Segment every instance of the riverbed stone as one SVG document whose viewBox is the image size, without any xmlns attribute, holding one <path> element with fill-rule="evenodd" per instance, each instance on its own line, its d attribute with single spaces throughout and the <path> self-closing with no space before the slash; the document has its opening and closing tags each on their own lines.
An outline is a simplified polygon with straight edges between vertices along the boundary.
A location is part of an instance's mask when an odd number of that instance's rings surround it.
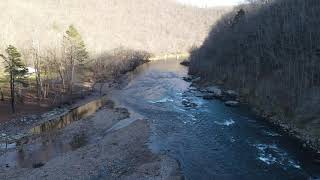
<svg viewBox="0 0 320 180">
<path fill-rule="evenodd" d="M 185 60 L 180 63 L 180 64 L 184 66 L 190 66 L 190 60 Z"/>
<path fill-rule="evenodd" d="M 187 82 L 191 82 L 192 80 L 192 78 L 190 77 L 183 77 L 183 80 Z"/>
<path fill-rule="evenodd" d="M 233 107 L 235 107 L 239 105 L 239 102 L 237 101 L 227 101 L 226 100 L 225 105 Z"/>
<path fill-rule="evenodd" d="M 198 105 L 195 103 L 194 103 L 187 99 L 184 99 L 182 102 L 183 105 L 188 108 L 196 108 Z"/>
<path fill-rule="evenodd" d="M 203 99 L 210 100 L 215 99 L 215 95 L 211 93 L 205 95 L 204 94 Z"/>
<path fill-rule="evenodd" d="M 199 77 L 197 77 L 191 80 L 193 81 L 191 82 L 195 83 L 200 81 L 202 79 Z"/>
<path fill-rule="evenodd" d="M 219 87 L 215 86 L 211 86 L 206 88 L 207 92 L 211 93 L 216 97 L 222 97 L 222 91 Z"/>
<path fill-rule="evenodd" d="M 225 94 L 230 97 L 233 98 L 237 98 L 239 95 L 236 91 L 232 90 L 228 90 L 224 92 L 226 93 Z"/>
</svg>

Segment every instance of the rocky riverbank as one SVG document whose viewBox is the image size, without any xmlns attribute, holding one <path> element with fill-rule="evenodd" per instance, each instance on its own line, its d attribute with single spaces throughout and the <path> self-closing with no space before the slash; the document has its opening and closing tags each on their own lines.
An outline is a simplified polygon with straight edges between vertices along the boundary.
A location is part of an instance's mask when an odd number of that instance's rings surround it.
<svg viewBox="0 0 320 180">
<path fill-rule="evenodd" d="M 195 87 L 204 94 L 203 97 L 205 99 L 219 99 L 225 102 L 226 106 L 237 106 L 243 104 L 247 104 L 251 106 L 254 113 L 261 117 L 262 117 L 278 127 L 292 137 L 293 137 L 300 141 L 303 148 L 312 149 L 310 150 L 314 151 L 319 154 L 319 160 L 320 158 L 320 138 L 311 136 L 309 132 L 305 129 L 300 129 L 296 127 L 293 123 L 290 123 L 290 121 L 283 118 L 276 114 L 272 114 L 268 113 L 261 108 L 254 106 L 252 102 L 247 99 L 250 99 L 246 94 L 227 89 L 220 83 L 215 84 L 211 82 L 205 81 L 199 77 L 189 76 L 183 79 L 192 83 L 191 85 Z"/>
<path fill-rule="evenodd" d="M 163 154 L 155 154 L 151 152 L 147 145 L 150 134 L 150 128 L 149 121 L 140 116 L 131 113 L 125 108 L 116 108 L 114 102 L 105 96 L 93 95 L 64 108 L 58 108 L 44 114 L 36 116 L 29 116 L 18 118 L 0 125 L 1 129 L 0 134 L 0 177 L 7 179 L 183 179 L 180 170 L 179 163 L 175 160 Z M 119 81 L 111 86 L 107 85 L 103 88 L 103 95 L 115 88 L 120 88 L 130 81 L 130 77 L 125 74 L 119 77 Z"/>
<path fill-rule="evenodd" d="M 101 108 L 102 106 L 113 107 L 113 102 L 109 100 L 104 97 L 94 96 L 90 96 L 80 102 L 78 102 L 68 107 L 58 108 L 52 110 L 48 112 L 41 115 L 32 115 L 14 119 L 0 124 L 1 129 L 0 132 L 0 154 L 5 152 L 6 146 L 14 146 L 14 144 L 37 133 L 34 129 L 36 127 L 40 127 L 36 130 L 44 131 L 44 126 L 59 126 L 59 124 L 64 124 L 66 125 L 91 115 Z M 45 128 L 49 129 L 50 127 Z"/>
<path fill-rule="evenodd" d="M 148 121 L 139 117 L 132 115 L 124 108 L 115 108 L 111 106 L 105 106 L 92 116 L 80 121 L 76 121 L 62 129 L 57 129 L 44 133 L 30 137 L 30 141 L 19 148 L 14 148 L 8 149 L 5 155 L 0 156 L 0 176 L 5 179 L 181 179 L 179 164 L 174 160 L 165 155 L 160 155 L 154 154 L 148 149 L 147 144 L 150 134 L 150 127 Z"/>
<path fill-rule="evenodd" d="M 148 60 L 140 59 L 136 62 L 131 64 L 127 62 L 128 66 L 122 70 L 122 73 L 117 76 L 116 79 L 107 81 L 102 84 L 104 85 L 97 84 L 93 87 L 93 91 L 88 95 L 80 99 L 73 100 L 73 104 L 66 104 L 41 114 L 23 116 L 14 118 L 9 121 L 0 122 L 0 155 L 7 146 L 11 146 L 17 141 L 28 136 L 32 135 L 31 129 L 35 127 L 40 126 L 49 122 L 53 122 L 57 120 L 66 115 L 72 111 L 87 104 L 98 100 L 105 99 L 104 105 L 109 106 L 113 106 L 113 102 L 104 98 L 107 98 L 100 95 L 105 95 L 109 92 L 116 88 L 123 86 L 131 80 L 127 78 L 127 73 L 135 70 L 139 66 L 150 61 Z M 100 108 L 94 109 L 93 111 L 91 107 L 91 114 L 86 114 L 90 115 Z"/>
</svg>

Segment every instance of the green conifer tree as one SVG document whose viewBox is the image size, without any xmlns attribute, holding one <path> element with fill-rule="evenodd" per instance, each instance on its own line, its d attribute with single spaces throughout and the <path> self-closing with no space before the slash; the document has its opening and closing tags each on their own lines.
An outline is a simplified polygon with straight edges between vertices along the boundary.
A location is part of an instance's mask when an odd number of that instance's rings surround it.
<svg viewBox="0 0 320 180">
<path fill-rule="evenodd" d="M 68 78 L 69 82 L 69 92 L 71 96 L 72 94 L 72 90 L 75 79 L 75 72 L 77 67 L 81 69 L 80 70 L 84 68 L 85 63 L 89 56 L 84 42 L 81 35 L 80 34 L 76 28 L 72 25 L 70 25 L 68 29 L 64 38 L 64 45 L 65 49 L 66 57 L 69 63 L 68 64 L 69 68 L 68 69 L 69 73 L 70 73 Z"/>
<path fill-rule="evenodd" d="M 6 50 L 7 57 L 6 55 L 0 54 L 0 56 L 5 62 L 6 63 L 5 70 L 9 75 L 10 90 L 11 102 L 12 112 L 15 113 L 16 111 L 15 105 L 16 83 L 23 83 L 23 80 L 28 71 L 26 67 L 22 62 L 22 57 L 20 53 L 17 49 L 17 48 L 11 45 L 9 45 Z"/>
</svg>

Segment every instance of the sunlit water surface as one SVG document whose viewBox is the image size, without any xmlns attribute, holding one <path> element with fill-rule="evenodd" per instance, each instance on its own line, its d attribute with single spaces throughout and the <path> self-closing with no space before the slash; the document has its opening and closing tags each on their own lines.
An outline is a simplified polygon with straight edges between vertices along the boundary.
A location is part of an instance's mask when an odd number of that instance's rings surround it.
<svg viewBox="0 0 320 180">
<path fill-rule="evenodd" d="M 187 69 L 174 60 L 154 62 L 144 65 L 131 74 L 131 82 L 121 90 L 115 92 L 111 95 L 119 102 L 147 118 L 152 122 L 152 136 L 150 140 L 150 148 L 155 152 L 168 154 L 180 162 L 183 173 L 187 179 L 197 180 L 204 179 L 283 179 L 316 179 L 320 177 L 320 167 L 313 162 L 312 156 L 304 150 L 292 139 L 283 134 L 261 119 L 255 116 L 245 107 L 234 108 L 228 107 L 218 100 L 204 100 L 198 96 L 199 92 L 191 86 L 181 78 L 187 75 Z"/>
</svg>

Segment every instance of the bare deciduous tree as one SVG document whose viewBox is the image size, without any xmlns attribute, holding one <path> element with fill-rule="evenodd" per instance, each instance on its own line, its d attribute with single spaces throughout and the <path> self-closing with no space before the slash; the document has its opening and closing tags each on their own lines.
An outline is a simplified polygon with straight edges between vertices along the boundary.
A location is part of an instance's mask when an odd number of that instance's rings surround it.
<svg viewBox="0 0 320 180">
<path fill-rule="evenodd" d="M 314 0 L 254 0 L 249 4 L 236 8 L 233 12 L 228 14 L 223 18 L 214 26 L 204 44 L 199 49 L 192 51 L 191 60 L 190 73 L 195 74 L 207 79 L 222 83 L 227 87 L 236 88 L 240 91 L 246 92 L 247 98 L 250 103 L 262 109 L 270 116 L 278 115 L 281 119 L 287 119 L 291 121 L 301 122 L 302 126 L 313 121 L 315 117 L 320 117 L 316 108 L 320 102 L 320 63 L 319 59 L 320 29 L 320 1 Z"/>
</svg>

